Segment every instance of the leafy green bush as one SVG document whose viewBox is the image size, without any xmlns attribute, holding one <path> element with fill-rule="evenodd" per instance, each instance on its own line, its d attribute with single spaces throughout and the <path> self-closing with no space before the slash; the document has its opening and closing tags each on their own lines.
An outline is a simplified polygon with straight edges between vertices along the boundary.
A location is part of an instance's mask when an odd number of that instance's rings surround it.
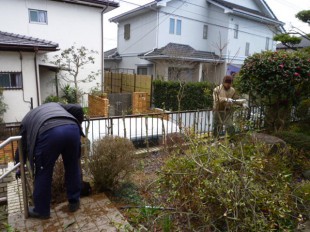
<svg viewBox="0 0 310 232">
<path fill-rule="evenodd" d="M 46 98 L 44 101 L 44 103 L 55 102 L 67 103 L 66 102 L 66 100 L 54 95 L 51 95 L 47 97 Z"/>
<path fill-rule="evenodd" d="M 304 212 L 309 214 L 310 200 L 310 182 L 309 180 L 305 180 L 300 182 L 295 185 L 294 195 L 295 195 L 299 198 L 300 198 L 303 203 L 304 206 L 306 206 L 305 209 L 307 209 L 308 212 Z"/>
<path fill-rule="evenodd" d="M 7 108 L 7 104 L 4 103 L 3 94 L 3 92 L 1 88 L 0 89 L 0 123 L 4 122 L 3 121 L 3 115 L 6 111 Z"/>
<path fill-rule="evenodd" d="M 99 191 L 112 190 L 116 188 L 120 181 L 127 177 L 131 171 L 133 166 L 133 157 L 135 149 L 134 146 L 130 140 L 124 138 L 108 136 L 94 142 L 92 146 L 91 154 L 89 157 L 88 166 L 88 170 L 93 180 L 95 189 Z"/>
<path fill-rule="evenodd" d="M 266 122 L 269 127 L 277 131 L 284 128 L 289 119 L 288 115 L 292 105 L 298 106 L 301 100 L 309 98 L 310 91 L 310 87 L 309 83 L 310 79 L 310 54 L 305 52 L 279 52 L 265 51 L 267 52 L 257 53 L 247 58 L 244 63 L 237 78 L 235 83 L 241 93 L 245 93 L 250 95 L 251 100 L 260 105 L 265 105 L 267 108 Z"/>
<path fill-rule="evenodd" d="M 63 86 L 61 89 L 63 93 L 62 99 L 63 98 L 66 102 L 67 103 L 78 103 L 78 101 L 77 97 L 81 96 L 80 95 L 80 91 L 79 90 L 74 88 L 75 87 L 71 87 L 68 83 L 67 85 Z"/>
<path fill-rule="evenodd" d="M 189 110 L 204 109 L 212 107 L 212 93 L 214 86 L 213 84 L 206 82 L 195 82 L 183 83 L 176 81 L 168 81 L 157 80 L 153 81 L 154 91 L 154 103 L 155 107 L 160 108 L 164 108 L 168 110 L 179 110 L 178 102 L 180 105 L 180 110 Z"/>
<path fill-rule="evenodd" d="M 190 151 L 184 156 L 175 156 L 171 158 L 160 172 L 159 185 L 159 193 L 171 208 L 175 208 L 174 215 L 179 214 L 179 220 L 188 226 L 183 231 L 284 231 L 292 231 L 297 225 L 299 216 L 301 212 L 295 203 L 296 199 L 291 186 L 292 180 L 292 173 L 289 163 L 289 157 L 278 154 L 268 155 L 269 151 L 266 146 L 246 141 L 235 147 L 225 143 L 213 146 L 202 143 L 193 143 Z"/>
<path fill-rule="evenodd" d="M 299 150 L 309 151 L 310 153 L 310 136 L 302 133 L 300 133 L 289 131 L 283 131 L 275 134 L 278 137 L 282 139 L 287 143 L 291 145 L 295 148 Z"/>
<path fill-rule="evenodd" d="M 296 115 L 299 119 L 303 120 L 310 119 L 310 97 L 309 99 L 305 99 L 301 101 L 296 110 Z"/>
<path fill-rule="evenodd" d="M 288 130 L 289 131 L 293 132 L 300 133 L 310 136 L 310 118 L 303 120 L 301 120 L 290 123 Z"/>
</svg>

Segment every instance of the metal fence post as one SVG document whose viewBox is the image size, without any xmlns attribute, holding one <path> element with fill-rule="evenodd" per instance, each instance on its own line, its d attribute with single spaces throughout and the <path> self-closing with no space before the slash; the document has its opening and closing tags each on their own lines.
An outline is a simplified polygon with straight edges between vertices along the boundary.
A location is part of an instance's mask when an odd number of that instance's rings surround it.
<svg viewBox="0 0 310 232">
<path fill-rule="evenodd" d="M 23 196 L 24 214 L 26 220 L 28 217 L 28 201 L 26 183 L 25 168 L 22 146 L 22 142 L 20 139 L 18 148 L 19 150 L 19 154 L 20 168 L 21 176 L 22 188 Z"/>
</svg>

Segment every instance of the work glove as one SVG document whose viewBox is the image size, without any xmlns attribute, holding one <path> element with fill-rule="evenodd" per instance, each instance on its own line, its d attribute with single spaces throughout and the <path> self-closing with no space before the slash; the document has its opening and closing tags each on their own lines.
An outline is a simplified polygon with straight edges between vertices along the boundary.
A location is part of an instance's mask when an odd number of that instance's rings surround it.
<svg viewBox="0 0 310 232">
<path fill-rule="evenodd" d="M 244 109 L 249 109 L 248 105 L 245 103 L 243 103 L 242 106 Z"/>
<path fill-rule="evenodd" d="M 231 98 L 227 98 L 226 102 L 227 101 L 229 103 L 233 103 L 234 100 Z"/>
<path fill-rule="evenodd" d="M 21 178 L 21 174 L 20 169 L 17 169 L 15 173 L 15 179 L 17 180 Z"/>
</svg>

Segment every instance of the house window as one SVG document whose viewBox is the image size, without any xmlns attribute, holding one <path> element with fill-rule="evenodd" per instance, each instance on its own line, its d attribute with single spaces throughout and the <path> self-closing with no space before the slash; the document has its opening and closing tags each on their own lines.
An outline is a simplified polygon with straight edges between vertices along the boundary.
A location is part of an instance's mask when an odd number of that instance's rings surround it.
<svg viewBox="0 0 310 232">
<path fill-rule="evenodd" d="M 181 35 L 181 29 L 182 21 L 181 20 L 177 20 L 176 30 L 176 34 L 179 35 Z"/>
<path fill-rule="evenodd" d="M 239 26 L 238 24 L 235 24 L 234 29 L 234 38 L 236 38 L 237 40 L 238 36 Z"/>
<path fill-rule="evenodd" d="M 269 44 L 270 38 L 268 37 L 266 37 L 265 50 L 269 50 Z"/>
<path fill-rule="evenodd" d="M 0 72 L 0 87 L 4 89 L 21 89 L 22 87 L 22 76 L 20 72 L 18 72 L 6 73 Z"/>
<path fill-rule="evenodd" d="M 31 9 L 29 9 L 29 21 L 30 23 L 34 23 L 47 24 L 47 11 Z"/>
<path fill-rule="evenodd" d="M 170 18 L 170 23 L 169 32 L 170 34 L 174 34 L 175 32 L 175 19 Z"/>
<path fill-rule="evenodd" d="M 207 39 L 208 37 L 208 25 L 204 25 L 203 28 L 203 39 Z"/>
<path fill-rule="evenodd" d="M 172 18 L 170 18 L 169 31 L 170 35 L 171 34 L 181 35 L 182 25 L 182 21 L 178 19 L 179 20 L 176 20 Z"/>
<path fill-rule="evenodd" d="M 250 43 L 248 42 L 246 43 L 245 52 L 245 56 L 249 56 L 250 54 Z"/>
<path fill-rule="evenodd" d="M 124 27 L 124 38 L 125 40 L 129 40 L 130 38 L 130 24 L 125 24 Z"/>
<path fill-rule="evenodd" d="M 147 68 L 145 67 L 138 67 L 137 70 L 137 74 L 140 75 L 147 75 Z"/>
</svg>

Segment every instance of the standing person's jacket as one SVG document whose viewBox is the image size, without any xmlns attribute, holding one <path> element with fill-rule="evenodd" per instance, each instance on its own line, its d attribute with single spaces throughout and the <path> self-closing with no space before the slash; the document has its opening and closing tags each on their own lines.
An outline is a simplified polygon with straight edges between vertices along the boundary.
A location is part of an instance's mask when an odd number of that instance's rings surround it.
<svg viewBox="0 0 310 232">
<path fill-rule="evenodd" d="M 72 104 L 66 105 L 61 105 L 58 103 L 46 103 L 32 110 L 26 114 L 21 123 L 20 130 L 20 135 L 22 136 L 23 154 L 24 161 L 28 158 L 32 166 L 33 163 L 34 149 L 38 135 L 52 128 L 63 125 L 74 124 L 76 123 L 80 128 L 81 135 L 84 135 L 80 125 L 83 120 L 83 116 L 80 112 L 82 108 Z M 79 117 L 74 117 L 71 112 L 79 112 Z M 16 162 L 18 162 L 18 157 L 19 156 L 15 157 Z"/>
<path fill-rule="evenodd" d="M 222 111 L 229 110 L 231 106 L 232 105 L 227 102 L 227 99 L 231 98 L 232 99 L 237 99 L 238 97 L 234 88 L 232 87 L 231 87 L 227 90 L 226 91 L 222 83 L 221 85 L 217 86 L 213 91 L 213 110 L 218 111 Z"/>
</svg>

